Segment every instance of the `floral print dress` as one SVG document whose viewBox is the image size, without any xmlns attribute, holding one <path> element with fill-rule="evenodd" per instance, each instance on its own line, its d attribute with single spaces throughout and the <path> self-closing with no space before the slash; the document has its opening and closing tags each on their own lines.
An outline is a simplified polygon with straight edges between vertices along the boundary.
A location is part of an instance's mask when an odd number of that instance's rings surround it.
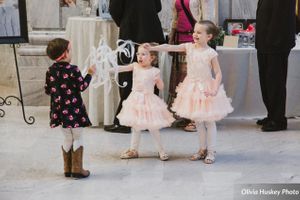
<svg viewBox="0 0 300 200">
<path fill-rule="evenodd" d="M 89 74 L 84 77 L 82 77 L 81 73 L 78 67 L 70 64 L 66 62 L 58 62 L 49 67 L 46 74 L 45 93 L 51 96 L 50 105 L 50 126 L 53 128 L 60 125 L 64 128 L 69 128 L 86 127 L 92 125 L 89 119 L 81 96 L 81 92 L 82 92 L 88 87 L 92 77 Z"/>
</svg>

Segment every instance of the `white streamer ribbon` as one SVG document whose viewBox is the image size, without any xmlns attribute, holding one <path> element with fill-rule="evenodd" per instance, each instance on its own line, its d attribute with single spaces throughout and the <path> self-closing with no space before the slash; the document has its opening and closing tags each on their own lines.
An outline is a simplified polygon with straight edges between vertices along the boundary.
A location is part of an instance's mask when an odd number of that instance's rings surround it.
<svg viewBox="0 0 300 200">
<path fill-rule="evenodd" d="M 95 74 L 91 83 L 92 87 L 96 88 L 106 83 L 108 84 L 108 93 L 111 89 L 112 85 L 110 75 L 112 71 L 114 74 L 114 80 L 119 87 L 126 87 L 128 82 L 124 82 L 122 86 L 118 82 L 118 71 L 117 54 L 119 57 L 120 61 L 123 62 L 120 56 L 123 54 L 130 59 L 130 63 L 132 63 L 134 56 L 135 51 L 134 44 L 139 44 L 128 40 L 117 40 L 117 47 L 114 51 L 109 47 L 102 38 L 99 43 L 97 48 L 92 47 L 91 51 L 84 64 L 85 67 L 82 74 L 86 75 L 88 70 L 89 66 L 95 64 L 96 70 Z"/>
</svg>

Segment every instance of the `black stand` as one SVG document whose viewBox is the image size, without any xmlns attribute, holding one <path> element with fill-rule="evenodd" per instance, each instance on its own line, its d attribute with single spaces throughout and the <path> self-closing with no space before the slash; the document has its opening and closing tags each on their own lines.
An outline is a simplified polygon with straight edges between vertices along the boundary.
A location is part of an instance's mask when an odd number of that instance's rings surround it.
<svg viewBox="0 0 300 200">
<path fill-rule="evenodd" d="M 27 124 L 31 125 L 35 122 L 35 118 L 32 116 L 29 117 L 27 122 L 27 120 L 25 114 L 23 99 L 22 91 L 21 86 L 19 71 L 18 66 L 16 51 L 16 47 L 15 44 L 11 44 L 12 49 L 13 47 L 15 63 L 17 75 L 18 84 L 19 90 L 20 98 L 19 98 L 15 96 L 10 95 L 5 98 L 0 97 L 0 106 L 7 105 L 11 105 L 11 101 L 8 99 L 13 98 L 15 99 L 21 103 L 23 116 L 24 120 Z M 4 117 L 5 115 L 5 111 L 2 109 L 0 109 L 0 117 Z M 20 46 L 18 43 L 18 47 Z"/>
</svg>

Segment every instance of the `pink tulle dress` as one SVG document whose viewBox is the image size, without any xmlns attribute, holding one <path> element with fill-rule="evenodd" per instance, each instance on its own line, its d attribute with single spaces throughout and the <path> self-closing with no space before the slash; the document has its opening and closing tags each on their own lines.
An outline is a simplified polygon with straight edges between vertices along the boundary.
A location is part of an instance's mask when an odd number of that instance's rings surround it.
<svg viewBox="0 0 300 200">
<path fill-rule="evenodd" d="M 129 126 L 139 130 L 143 130 L 147 129 L 151 130 L 157 130 L 161 128 L 171 126 L 171 123 L 175 120 L 170 112 L 168 111 L 167 106 L 163 100 L 154 94 L 155 79 L 160 77 L 160 70 L 154 67 L 148 68 L 144 68 L 140 67 L 137 63 L 133 63 L 133 83 L 132 90 L 128 98 L 124 101 L 122 105 L 122 109 L 117 116 L 119 120 L 121 125 Z"/>
<path fill-rule="evenodd" d="M 225 117 L 225 116 L 233 111 L 231 104 L 231 99 L 227 97 L 222 84 L 220 86 L 216 96 L 210 96 L 206 97 L 203 91 L 210 91 L 214 80 L 212 74 L 211 60 L 217 56 L 217 52 L 213 49 L 209 47 L 209 48 L 201 50 L 199 49 L 195 49 L 194 44 L 190 43 L 186 43 L 187 65 L 187 75 L 183 82 L 178 85 L 176 89 L 177 95 L 176 99 L 175 99 L 171 109 L 178 115 L 182 117 L 190 119 L 198 122 L 207 121 L 217 121 Z"/>
</svg>

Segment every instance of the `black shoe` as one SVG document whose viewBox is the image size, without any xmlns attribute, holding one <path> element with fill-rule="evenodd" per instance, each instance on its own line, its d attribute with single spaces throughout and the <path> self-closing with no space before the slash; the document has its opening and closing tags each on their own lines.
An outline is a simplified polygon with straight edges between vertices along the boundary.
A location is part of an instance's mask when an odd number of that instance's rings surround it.
<svg viewBox="0 0 300 200">
<path fill-rule="evenodd" d="M 105 131 L 117 133 L 131 133 L 131 128 L 126 126 L 118 125 L 112 125 L 110 126 L 105 126 L 104 129 Z"/>
<path fill-rule="evenodd" d="M 107 131 L 110 129 L 114 128 L 116 125 L 114 124 L 110 124 L 112 125 L 104 125 L 104 130 Z"/>
<path fill-rule="evenodd" d="M 256 124 L 262 126 L 266 124 L 269 120 L 270 119 L 266 117 L 266 118 L 261 119 L 256 121 Z"/>
<path fill-rule="evenodd" d="M 261 130 L 264 132 L 270 132 L 277 131 L 286 130 L 287 128 L 287 124 L 286 122 L 282 122 L 280 123 L 269 120 L 267 123 L 262 126 Z"/>
</svg>

